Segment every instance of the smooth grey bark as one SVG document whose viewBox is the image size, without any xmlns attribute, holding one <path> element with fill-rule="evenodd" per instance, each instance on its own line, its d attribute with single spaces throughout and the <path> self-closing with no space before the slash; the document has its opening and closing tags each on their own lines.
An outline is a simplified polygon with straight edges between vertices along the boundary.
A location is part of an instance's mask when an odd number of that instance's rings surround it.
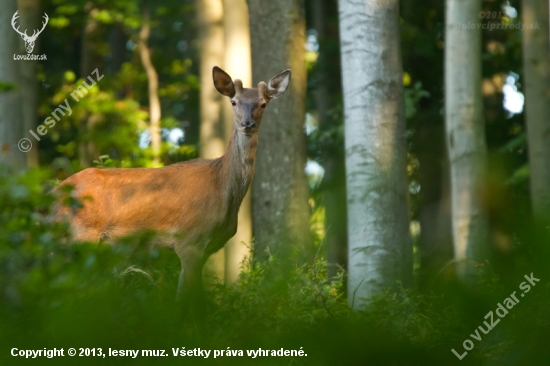
<svg viewBox="0 0 550 366">
<path fill-rule="evenodd" d="M 16 0 L 8 0 L 3 3 L 3 7 L 0 13 L 0 57 L 0 83 L 4 84 L 8 84 L 15 89 L 8 91 L 0 92 L 0 165 L 7 166 L 17 170 L 25 169 L 26 165 L 26 156 L 18 149 L 18 141 L 25 137 L 23 126 L 21 85 L 20 68 L 19 63 L 28 61 L 17 61 L 13 59 L 14 54 L 19 54 L 18 40 L 19 36 L 13 29 L 11 25 L 11 20 L 17 9 Z"/>
<path fill-rule="evenodd" d="M 321 136 L 331 136 L 329 137 L 321 137 L 320 145 L 322 165 L 325 171 L 321 187 L 323 195 L 323 204 L 325 208 L 325 233 L 324 242 L 326 246 L 328 272 L 329 278 L 334 278 L 337 274 L 339 268 L 345 268 L 347 261 L 347 233 L 345 175 L 345 160 L 343 147 L 335 139 L 335 130 L 340 127 L 336 119 L 329 115 L 330 110 L 336 107 L 335 96 L 341 92 L 341 81 L 339 67 L 339 54 L 328 49 L 329 39 L 338 38 L 338 34 L 330 34 L 326 16 L 337 11 L 337 3 L 330 0 L 311 0 L 313 25 L 317 32 L 319 45 L 319 54 L 317 62 L 317 84 L 315 100 L 318 118 L 319 128 Z"/>
<path fill-rule="evenodd" d="M 224 68 L 229 74 L 242 81 L 245 88 L 252 87 L 251 53 L 250 44 L 250 32 L 246 0 L 223 0 L 224 15 L 223 20 L 225 49 Z M 250 255 L 249 247 L 252 238 L 251 195 L 250 188 L 242 201 L 239 211 L 237 233 L 225 244 L 225 283 L 231 283 L 237 280 L 241 269 L 241 264 L 245 257 Z M 234 114 L 230 103 L 225 98 L 222 102 L 223 115 L 226 134 L 226 141 L 230 140 L 234 127 Z"/>
<path fill-rule="evenodd" d="M 292 80 L 288 90 L 282 98 L 266 109 L 259 132 L 259 145 L 257 156 L 256 172 L 252 188 L 253 204 L 253 231 L 255 239 L 255 254 L 257 258 L 264 259 L 268 257 L 267 249 L 271 254 L 288 252 L 293 245 L 301 247 L 301 253 L 307 257 L 312 249 L 309 222 L 308 188 L 304 170 L 306 161 L 306 149 L 304 128 L 305 116 L 306 78 L 307 77 L 304 51 L 305 35 L 304 3 L 300 0 L 248 0 L 252 53 L 252 68 L 254 85 L 286 69 L 292 69 Z"/>
<path fill-rule="evenodd" d="M 446 0 L 445 63 L 445 114 L 446 136 L 451 178 L 451 201 L 454 253 L 458 277 L 469 283 L 475 273 L 474 264 L 488 260 L 488 223 L 483 201 L 482 187 L 486 172 L 486 148 L 481 90 L 481 29 L 462 29 L 460 24 L 476 23 L 480 21 L 478 15 L 481 9 L 481 1 Z"/>
<path fill-rule="evenodd" d="M 343 93 L 344 97 L 348 227 L 348 302 L 353 309 L 361 309 L 367 302 L 369 297 L 396 286 L 396 280 L 406 286 L 412 285 L 412 254 L 410 238 L 406 162 L 405 112 L 402 79 L 402 64 L 400 47 L 399 4 L 397 0 L 365 0 L 361 1 L 341 0 L 339 6 Z"/>
<path fill-rule="evenodd" d="M 550 51 L 549 28 L 549 2 L 544 0 L 522 0 L 522 21 L 526 28 L 522 31 L 523 43 L 523 65 L 525 81 L 525 117 L 527 128 L 529 155 L 531 202 L 534 216 L 537 220 L 549 221 L 550 215 Z M 534 27 L 539 24 L 539 28 Z"/>
<path fill-rule="evenodd" d="M 22 103 L 23 131 L 27 134 L 30 129 L 34 130 L 37 125 L 38 93 L 37 66 L 39 61 L 33 60 L 20 62 L 21 84 Z M 39 30 L 42 24 L 40 22 L 42 14 L 40 10 L 40 0 L 18 0 L 18 7 L 19 9 L 21 30 L 28 29 L 28 34 L 31 35 L 35 29 Z M 37 167 L 39 163 L 38 144 L 35 144 L 31 150 L 26 153 L 27 163 L 28 167 Z M 33 54 L 39 54 L 40 37 L 38 37 L 35 43 Z M 23 40 L 19 41 L 19 54 L 26 54 Z"/>
</svg>

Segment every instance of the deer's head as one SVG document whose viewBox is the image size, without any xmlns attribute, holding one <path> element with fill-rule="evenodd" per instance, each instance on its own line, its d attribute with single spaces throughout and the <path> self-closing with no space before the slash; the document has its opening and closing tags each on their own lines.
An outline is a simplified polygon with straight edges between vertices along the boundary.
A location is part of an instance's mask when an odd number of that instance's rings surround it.
<svg viewBox="0 0 550 366">
<path fill-rule="evenodd" d="M 16 29 L 16 20 L 19 16 L 17 10 L 12 19 L 11 23 L 13 28 L 16 32 L 20 34 L 25 43 L 25 46 L 27 53 L 32 53 L 36 40 L 38 36 L 44 29 L 47 24 L 49 19 L 46 13 L 44 13 L 44 20 L 45 20 L 42 24 L 42 28 L 39 30 L 34 30 L 33 34 L 30 36 L 27 35 L 27 29 L 23 32 L 19 31 L 19 25 Z"/>
<path fill-rule="evenodd" d="M 228 97 L 233 107 L 234 114 L 235 128 L 242 133 L 248 136 L 257 133 L 266 106 L 270 101 L 279 97 L 286 91 L 291 79 L 291 70 L 286 70 L 271 78 L 267 84 L 263 81 L 258 84 L 258 88 L 243 88 L 241 80 L 237 79 L 234 82 L 231 77 L 224 71 L 217 66 L 213 68 L 213 76 L 214 84 L 219 93 Z"/>
</svg>

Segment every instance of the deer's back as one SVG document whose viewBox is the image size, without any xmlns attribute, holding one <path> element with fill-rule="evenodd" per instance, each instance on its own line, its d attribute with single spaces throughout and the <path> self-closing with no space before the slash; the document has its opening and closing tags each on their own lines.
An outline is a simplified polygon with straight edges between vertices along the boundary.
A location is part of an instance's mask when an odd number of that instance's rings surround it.
<svg viewBox="0 0 550 366">
<path fill-rule="evenodd" d="M 66 179 L 61 185 L 74 185 L 74 193 L 82 202 L 83 206 L 70 218 L 73 233 L 77 241 L 99 241 L 102 236 L 115 238 L 141 231 L 148 230 L 170 233 L 190 234 L 196 230 L 205 231 L 217 229 L 225 210 L 222 198 L 222 191 L 212 165 L 216 161 L 199 161 L 194 163 L 176 164 L 161 168 L 86 169 Z M 60 213 L 69 213 L 69 209 L 65 208 Z"/>
</svg>

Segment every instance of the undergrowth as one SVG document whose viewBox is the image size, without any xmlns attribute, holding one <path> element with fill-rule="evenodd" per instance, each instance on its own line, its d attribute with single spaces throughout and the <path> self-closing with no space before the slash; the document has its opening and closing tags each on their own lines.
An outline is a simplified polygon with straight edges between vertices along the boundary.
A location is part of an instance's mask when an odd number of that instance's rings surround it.
<svg viewBox="0 0 550 366">
<path fill-rule="evenodd" d="M 45 181 L 46 175 L 35 170 L 22 175 L 3 175 L 0 180 L 0 330 L 1 364 L 24 364 L 28 360 L 6 356 L 13 347 L 24 349 L 99 347 L 103 349 L 162 349 L 170 353 L 173 348 L 221 350 L 243 350 L 244 357 L 225 356 L 202 358 L 165 357 L 154 362 L 181 364 L 185 363 L 286 364 L 345 365 L 466 364 L 541 364 L 550 357 L 544 343 L 550 327 L 550 317 L 547 312 L 550 283 L 546 277 L 488 334 L 460 361 L 451 351 L 464 352 L 463 343 L 485 319 L 485 315 L 513 291 L 518 290 L 494 276 L 474 290 L 446 278 L 436 279 L 439 285 L 420 291 L 409 289 L 384 293 L 370 299 L 367 307 L 359 312 L 350 310 L 344 290 L 345 272 L 332 279 L 328 279 L 325 260 L 320 255 L 311 263 L 289 265 L 274 255 L 262 263 L 248 257 L 243 263 L 240 277 L 233 285 L 214 285 L 207 294 L 207 320 L 203 324 L 181 320 L 175 297 L 180 262 L 172 250 L 150 247 L 151 233 L 125 239 L 117 245 L 72 244 L 67 241 L 67 226 L 47 219 L 53 200 L 39 183 Z M 246 357 L 246 350 L 269 349 L 305 350 L 305 357 Z M 32 362 L 63 364 L 99 364 L 93 357 L 51 359 L 37 359 Z M 136 358 L 132 364 L 151 364 L 150 358 Z M 101 363 L 121 363 L 124 359 L 106 358 Z"/>
</svg>

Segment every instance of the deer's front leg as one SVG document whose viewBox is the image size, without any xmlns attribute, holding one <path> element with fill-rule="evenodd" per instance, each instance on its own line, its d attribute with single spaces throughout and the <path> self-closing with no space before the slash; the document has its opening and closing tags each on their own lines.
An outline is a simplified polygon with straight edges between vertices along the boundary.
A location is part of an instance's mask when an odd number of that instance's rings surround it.
<svg viewBox="0 0 550 366">
<path fill-rule="evenodd" d="M 189 264 L 187 261 L 186 263 L 182 263 L 182 267 L 180 273 L 178 281 L 177 296 L 177 300 L 180 301 L 185 297 L 190 295 L 192 296 L 202 292 L 202 265 Z"/>
<path fill-rule="evenodd" d="M 202 318 L 204 310 L 204 297 L 202 283 L 202 270 L 204 263 L 204 261 L 202 253 L 187 250 L 178 252 L 181 263 L 181 269 L 178 281 L 177 300 L 185 316 L 190 314 L 197 318 Z"/>
</svg>

